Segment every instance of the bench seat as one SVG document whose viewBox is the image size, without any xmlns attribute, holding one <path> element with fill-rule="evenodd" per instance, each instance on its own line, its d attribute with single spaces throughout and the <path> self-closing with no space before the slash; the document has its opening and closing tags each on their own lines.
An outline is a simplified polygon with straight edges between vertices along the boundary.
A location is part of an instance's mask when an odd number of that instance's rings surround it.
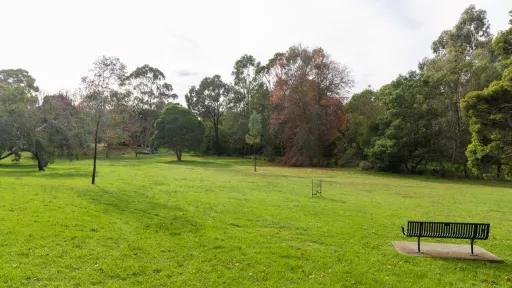
<svg viewBox="0 0 512 288">
<path fill-rule="evenodd" d="M 476 223 L 454 222 L 438 222 L 416 221 L 408 221 L 406 228 L 402 227 L 402 233 L 408 237 L 418 237 L 418 253 L 420 253 L 420 237 L 437 238 L 467 239 L 471 240 L 471 255 L 473 255 L 473 245 L 475 240 L 487 240 L 489 236 L 490 224 L 486 223 Z"/>
</svg>

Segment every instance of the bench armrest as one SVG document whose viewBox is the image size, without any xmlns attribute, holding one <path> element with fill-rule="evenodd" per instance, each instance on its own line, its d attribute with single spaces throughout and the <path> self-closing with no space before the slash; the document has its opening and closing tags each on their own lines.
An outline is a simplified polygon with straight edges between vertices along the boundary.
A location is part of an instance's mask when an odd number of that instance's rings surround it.
<svg viewBox="0 0 512 288">
<path fill-rule="evenodd" d="M 401 228 L 403 235 L 407 236 L 405 232 L 405 230 L 403 226 Z"/>
</svg>

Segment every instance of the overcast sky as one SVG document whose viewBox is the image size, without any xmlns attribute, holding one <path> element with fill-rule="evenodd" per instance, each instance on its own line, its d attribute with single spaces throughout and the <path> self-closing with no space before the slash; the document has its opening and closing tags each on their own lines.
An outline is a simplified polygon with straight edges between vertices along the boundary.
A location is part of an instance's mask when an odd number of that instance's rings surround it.
<svg viewBox="0 0 512 288">
<path fill-rule="evenodd" d="M 430 55 L 430 44 L 442 31 L 453 27 L 463 10 L 471 4 L 487 11 L 493 33 L 507 28 L 508 22 L 508 11 L 512 9 L 512 0 L 478 1 L 448 0 L 401 1 L 357 0 L 353 1 L 333 0 L 303 0 L 201 1 L 197 0 L 173 1 L 82 0 L 70 1 L 37 0 L 1 1 L 0 12 L 1 39 L 0 46 L 0 68 L 25 68 L 36 78 L 36 83 L 44 92 L 53 93 L 63 89 L 73 90 L 79 85 L 81 76 L 87 73 L 95 59 L 102 55 L 117 56 L 131 69 L 144 64 L 155 66 L 163 71 L 181 99 L 191 85 L 197 84 L 203 77 L 218 74 L 230 81 L 233 64 L 242 54 L 251 54 L 264 63 L 276 52 L 283 51 L 295 43 L 312 48 L 320 46 L 336 60 L 348 66 L 355 81 L 354 93 L 370 85 L 377 88 L 410 69 L 415 69 L 422 58 Z"/>
</svg>

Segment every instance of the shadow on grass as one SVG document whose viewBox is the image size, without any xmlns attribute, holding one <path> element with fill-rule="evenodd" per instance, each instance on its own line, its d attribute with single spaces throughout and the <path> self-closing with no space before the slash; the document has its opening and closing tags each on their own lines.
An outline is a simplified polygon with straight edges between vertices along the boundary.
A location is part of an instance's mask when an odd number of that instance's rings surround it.
<svg viewBox="0 0 512 288">
<path fill-rule="evenodd" d="M 44 171 L 38 171 L 37 167 L 36 165 L 20 164 L 0 164 L 0 175 L 8 177 L 43 177 L 48 179 L 61 178 L 65 178 L 86 177 L 90 175 L 90 171 L 82 169 L 72 168 L 67 168 L 59 167 L 57 168 L 49 167 Z"/>
<path fill-rule="evenodd" d="M 447 265 L 458 265 L 464 267 L 460 269 L 479 269 L 482 273 L 485 269 L 493 272 L 498 270 L 504 273 L 508 273 L 512 267 L 512 265 L 505 261 L 501 262 L 483 261 L 472 260 L 462 259 L 446 258 L 430 257 L 425 257 L 432 261 L 438 261 L 443 263 Z M 503 279 L 492 279 L 485 282 L 485 284 L 489 285 L 494 287 L 503 281 Z"/>
<path fill-rule="evenodd" d="M 503 181 L 491 180 L 468 179 L 447 179 L 443 178 L 437 179 L 432 178 L 430 179 L 426 178 L 428 179 L 421 179 L 421 181 L 426 182 L 435 183 L 433 182 L 440 183 L 440 182 L 435 180 L 445 180 L 449 182 L 451 182 L 455 184 L 459 184 L 477 186 L 485 186 L 490 187 L 505 188 L 512 189 L 512 183 Z"/>
<path fill-rule="evenodd" d="M 429 175 L 422 175 L 404 174 L 387 172 L 377 171 L 363 171 L 351 168 L 333 168 L 329 171 L 337 172 L 350 171 L 354 173 L 359 174 L 364 176 L 382 178 L 401 180 L 411 180 L 428 183 L 437 184 L 444 184 L 467 185 L 482 186 L 504 188 L 508 188 L 512 189 L 512 182 L 504 180 L 487 180 L 471 178 L 455 178 L 441 177 Z M 339 185 L 347 185 L 344 182 L 335 180 L 330 180 L 331 177 L 323 176 L 325 177 L 321 177 L 323 182 Z"/>
<path fill-rule="evenodd" d="M 471 260 L 465 259 L 449 258 L 433 257 L 427 256 L 423 258 L 427 258 L 433 261 L 438 261 L 443 262 L 449 264 L 467 264 L 467 266 L 475 266 L 473 267 L 487 266 L 491 268 L 495 268 L 499 267 L 501 268 L 505 268 L 505 270 L 509 270 L 512 266 L 511 264 L 504 261 L 498 262 L 500 261 L 489 261 Z"/>
<path fill-rule="evenodd" d="M 419 175 L 401 174 L 382 172 L 362 172 L 369 175 L 382 176 L 389 178 L 398 179 L 412 179 L 418 181 L 427 183 L 444 184 L 458 184 L 477 186 L 482 186 L 503 188 L 507 188 L 512 189 L 512 182 L 503 181 L 495 180 L 487 180 L 471 178 L 446 178 L 428 175 Z"/>
<path fill-rule="evenodd" d="M 2 163 L 1 165 L 0 163 L 0 175 L 3 177 L 32 177 L 37 176 L 41 174 L 41 171 L 38 171 L 37 165 L 23 164 L 16 163 L 10 164 L 6 164 Z"/>
<path fill-rule="evenodd" d="M 175 160 L 172 160 L 168 161 L 160 161 L 156 163 L 173 165 L 178 166 L 187 166 L 191 167 L 208 168 L 228 168 L 234 166 L 233 164 L 224 162 L 224 161 L 201 160 L 185 160 L 179 161 Z"/>
<path fill-rule="evenodd" d="M 338 199 L 322 196 L 318 197 L 313 197 L 311 198 L 320 201 L 330 202 L 337 203 L 347 203 L 347 201 L 340 199 Z"/>
<path fill-rule="evenodd" d="M 59 171 L 53 170 L 54 171 L 42 172 L 40 173 L 44 173 L 44 177 L 53 178 L 73 178 L 78 177 L 82 178 L 85 177 L 89 177 L 91 176 L 91 172 L 86 170 L 64 171 L 60 171 L 61 168 L 59 168 Z"/>
<path fill-rule="evenodd" d="M 140 226 L 143 232 L 156 232 L 165 233 L 174 236 L 180 235 L 186 233 L 195 233 L 199 231 L 201 226 L 198 222 L 188 217 L 185 210 L 179 206 L 155 201 L 142 193 L 134 193 L 114 191 L 110 191 L 98 185 L 96 185 L 94 190 L 82 191 L 78 192 L 78 196 L 88 201 L 97 207 L 101 207 L 101 212 L 110 216 L 120 219 L 125 223 L 133 223 Z"/>
<path fill-rule="evenodd" d="M 15 169 L 18 170 L 36 170 L 37 172 L 37 166 L 34 162 L 34 164 L 30 164 L 12 163 L 0 163 L 0 171 L 5 170 Z"/>
</svg>

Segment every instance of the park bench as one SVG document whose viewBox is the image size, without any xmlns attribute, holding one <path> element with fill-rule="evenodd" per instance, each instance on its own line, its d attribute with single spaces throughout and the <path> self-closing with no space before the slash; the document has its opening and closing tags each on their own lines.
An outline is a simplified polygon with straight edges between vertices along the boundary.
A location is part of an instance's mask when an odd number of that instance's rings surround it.
<svg viewBox="0 0 512 288">
<path fill-rule="evenodd" d="M 136 150 L 134 151 L 137 158 L 138 155 L 150 155 L 153 153 L 149 150 Z"/>
<path fill-rule="evenodd" d="M 413 221 L 408 221 L 406 230 L 402 226 L 402 233 L 408 237 L 417 237 L 418 249 L 418 253 L 420 253 L 420 237 L 437 238 L 467 239 L 471 240 L 471 255 L 473 255 L 473 245 L 475 240 L 487 240 L 489 235 L 490 224 L 480 223 L 471 223 L 449 222 L 435 222 Z"/>
</svg>

